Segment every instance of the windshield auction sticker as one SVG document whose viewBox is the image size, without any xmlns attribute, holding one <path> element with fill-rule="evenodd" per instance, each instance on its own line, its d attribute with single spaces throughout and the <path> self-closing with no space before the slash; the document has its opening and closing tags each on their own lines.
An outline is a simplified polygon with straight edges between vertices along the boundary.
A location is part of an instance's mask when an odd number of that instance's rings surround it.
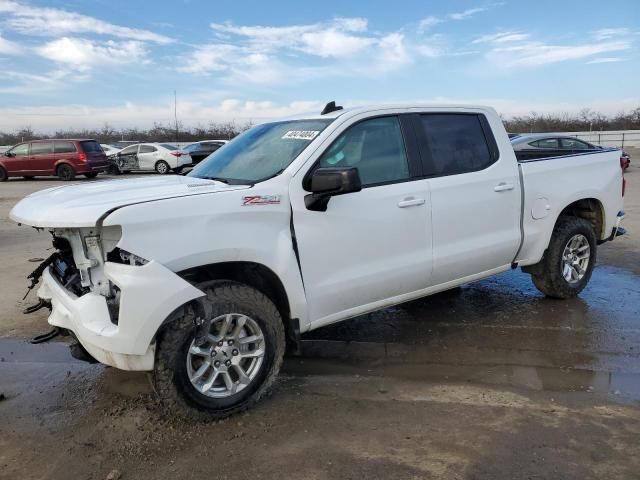
<svg viewBox="0 0 640 480">
<path fill-rule="evenodd" d="M 321 132 L 317 131 L 289 131 L 284 135 L 283 135 L 282 139 L 297 139 L 311 141 Z"/>
</svg>

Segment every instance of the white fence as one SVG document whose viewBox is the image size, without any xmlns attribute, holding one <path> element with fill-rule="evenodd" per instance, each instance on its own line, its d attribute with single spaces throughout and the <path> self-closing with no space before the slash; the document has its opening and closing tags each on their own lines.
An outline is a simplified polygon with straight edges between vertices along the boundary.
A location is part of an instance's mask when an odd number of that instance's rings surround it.
<svg viewBox="0 0 640 480">
<path fill-rule="evenodd" d="M 564 132 L 561 134 L 572 136 L 589 142 L 607 147 L 615 147 L 619 148 L 630 147 L 640 147 L 640 130 L 627 130 L 625 131 L 609 131 L 575 132 Z M 559 132 L 553 132 L 557 134 Z"/>
</svg>

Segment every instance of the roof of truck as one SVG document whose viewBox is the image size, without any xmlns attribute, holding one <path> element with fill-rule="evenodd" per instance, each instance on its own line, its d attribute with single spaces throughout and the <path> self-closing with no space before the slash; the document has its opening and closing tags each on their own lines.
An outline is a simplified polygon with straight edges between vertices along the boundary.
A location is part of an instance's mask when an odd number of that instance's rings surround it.
<svg viewBox="0 0 640 480">
<path fill-rule="evenodd" d="M 341 116 L 349 114 L 349 116 L 376 111 L 385 110 L 412 109 L 425 109 L 468 110 L 485 110 L 483 111 L 493 110 L 493 108 L 488 106 L 457 104 L 416 103 L 396 103 L 392 104 L 378 104 L 350 107 L 339 109 L 323 115 L 320 113 L 320 109 L 314 112 L 308 112 L 287 117 L 285 120 L 304 119 L 334 119 Z"/>
</svg>

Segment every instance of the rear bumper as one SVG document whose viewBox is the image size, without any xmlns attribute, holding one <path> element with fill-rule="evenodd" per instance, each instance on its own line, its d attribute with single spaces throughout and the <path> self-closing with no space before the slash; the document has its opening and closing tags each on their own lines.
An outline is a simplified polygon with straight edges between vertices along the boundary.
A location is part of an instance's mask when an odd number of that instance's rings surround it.
<svg viewBox="0 0 640 480">
<path fill-rule="evenodd" d="M 38 297 L 50 302 L 52 309 L 48 321 L 51 325 L 70 330 L 86 350 L 95 358 L 102 363 L 125 370 L 151 370 L 154 364 L 155 346 L 153 339 L 162 322 L 176 309 L 187 302 L 205 294 L 158 263 L 153 261 L 141 267 L 111 263 L 105 263 L 105 276 L 121 290 L 118 321 L 117 325 L 112 321 L 105 297 L 96 293 L 89 293 L 78 297 L 64 288 L 48 269 L 44 272 Z"/>
<path fill-rule="evenodd" d="M 611 233 L 610 236 L 603 240 L 601 240 L 597 243 L 600 244 L 605 243 L 605 242 L 614 240 L 615 238 L 626 234 L 626 230 L 621 225 L 624 219 L 625 215 L 625 211 L 619 211 L 617 215 L 616 221 Z"/>
</svg>

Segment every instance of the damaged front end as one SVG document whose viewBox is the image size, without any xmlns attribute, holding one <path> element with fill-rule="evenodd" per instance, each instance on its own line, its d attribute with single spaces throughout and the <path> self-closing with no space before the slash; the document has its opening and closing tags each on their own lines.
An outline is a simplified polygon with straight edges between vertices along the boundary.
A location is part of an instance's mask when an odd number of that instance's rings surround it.
<svg viewBox="0 0 640 480">
<path fill-rule="evenodd" d="M 59 333 L 71 334 L 79 342 L 72 347 L 72 355 L 79 359 L 99 362 L 126 370 L 152 370 L 155 357 L 155 336 L 162 323 L 173 311 L 190 301 L 205 294 L 159 263 L 119 248 L 123 233 L 120 225 L 77 228 L 51 228 L 54 251 L 30 276 L 32 288 L 39 283 L 37 294 L 40 302 L 24 312 L 29 313 L 47 306 L 51 311 L 47 322 L 54 327 L 53 331 L 36 339 L 44 342 Z"/>
</svg>

